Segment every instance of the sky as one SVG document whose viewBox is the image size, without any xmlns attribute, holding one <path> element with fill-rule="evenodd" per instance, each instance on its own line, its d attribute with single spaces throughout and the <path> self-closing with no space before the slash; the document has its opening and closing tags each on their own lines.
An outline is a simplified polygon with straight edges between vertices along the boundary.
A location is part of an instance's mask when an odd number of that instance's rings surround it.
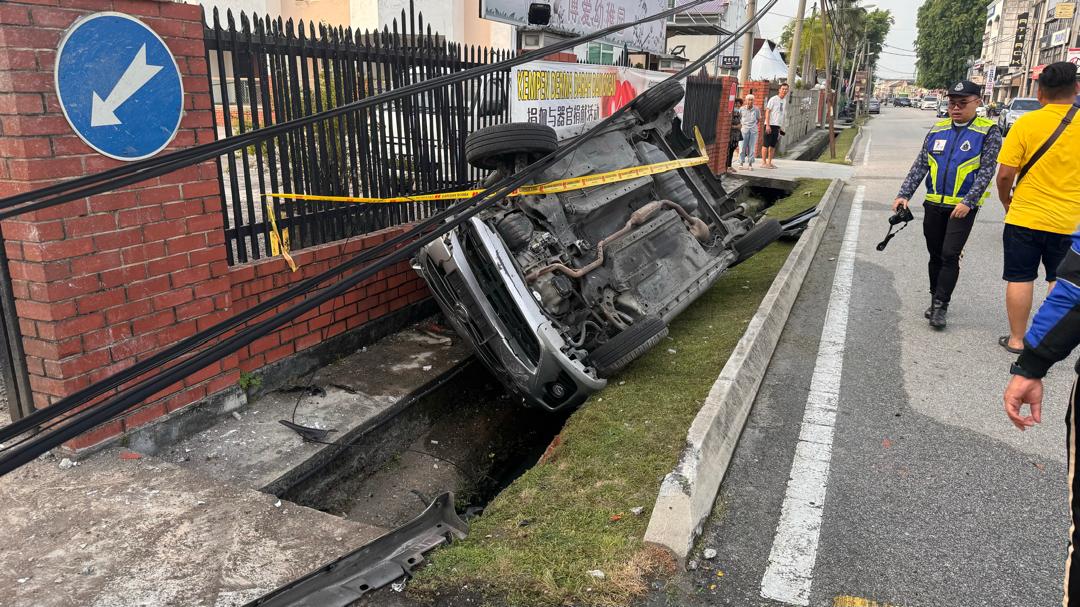
<svg viewBox="0 0 1080 607">
<path fill-rule="evenodd" d="M 916 17 L 918 8 L 923 1 L 899 0 L 864 0 L 860 6 L 877 8 L 891 11 L 895 21 L 886 40 L 886 47 L 879 60 L 876 75 L 884 79 L 914 78 L 915 59 L 912 55 L 916 33 Z M 798 7 L 798 0 L 778 0 L 777 5 L 761 20 L 761 30 L 764 37 L 778 40 L 785 25 L 793 19 Z M 815 0 L 807 0 L 806 15 L 810 16 Z M 763 0 L 758 0 L 758 6 L 764 4 Z M 818 0 L 818 10 L 820 11 L 820 0 Z"/>
</svg>

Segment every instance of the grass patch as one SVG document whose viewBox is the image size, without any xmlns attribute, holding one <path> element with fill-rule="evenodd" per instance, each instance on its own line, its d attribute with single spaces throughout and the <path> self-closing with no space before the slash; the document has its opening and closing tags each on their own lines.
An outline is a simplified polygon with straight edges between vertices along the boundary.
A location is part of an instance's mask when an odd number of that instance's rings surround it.
<svg viewBox="0 0 1080 607">
<path fill-rule="evenodd" d="M 430 563 L 418 572 L 408 591 L 421 600 L 467 588 L 501 604 L 520 606 L 563 605 L 625 605 L 634 596 L 645 592 L 649 577 L 673 570 L 664 552 L 645 546 L 642 540 L 662 477 L 674 468 L 689 426 L 793 245 L 779 241 L 730 271 L 671 324 L 670 337 L 636 362 L 570 417 L 549 457 L 514 482 L 489 504 L 483 516 L 473 521 L 468 539 L 434 552 Z M 818 202 L 802 194 L 826 189 L 828 180 L 805 180 L 790 198 L 781 201 L 773 208 L 802 210 Z M 604 571 L 603 580 L 587 575 L 590 570 Z M 644 507 L 641 516 L 631 514 L 634 507 Z"/>
<path fill-rule="evenodd" d="M 766 210 L 766 216 L 780 220 L 789 218 L 816 205 L 820 202 L 831 182 L 827 179 L 799 179 L 796 189 L 787 197 L 778 201 Z"/>
<path fill-rule="evenodd" d="M 866 118 L 861 118 L 850 127 L 838 133 L 835 140 L 836 154 L 836 158 L 830 158 L 828 146 L 817 159 L 817 161 L 839 164 L 851 165 L 845 159 L 851 148 L 860 126 L 865 123 Z"/>
</svg>

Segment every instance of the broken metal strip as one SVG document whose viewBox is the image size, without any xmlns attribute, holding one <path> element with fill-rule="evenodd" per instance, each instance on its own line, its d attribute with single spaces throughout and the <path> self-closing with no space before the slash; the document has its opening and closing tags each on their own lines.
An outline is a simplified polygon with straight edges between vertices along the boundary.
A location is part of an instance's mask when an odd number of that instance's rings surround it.
<svg viewBox="0 0 1080 607">
<path fill-rule="evenodd" d="M 423 555 L 438 546 L 451 543 L 454 538 L 464 539 L 468 532 L 468 525 L 459 518 L 455 510 L 453 492 L 448 492 L 441 495 L 419 516 L 403 526 L 340 558 L 249 603 L 244 607 L 346 607 L 370 592 L 378 589 L 403 576 L 407 575 L 424 560 Z"/>
</svg>

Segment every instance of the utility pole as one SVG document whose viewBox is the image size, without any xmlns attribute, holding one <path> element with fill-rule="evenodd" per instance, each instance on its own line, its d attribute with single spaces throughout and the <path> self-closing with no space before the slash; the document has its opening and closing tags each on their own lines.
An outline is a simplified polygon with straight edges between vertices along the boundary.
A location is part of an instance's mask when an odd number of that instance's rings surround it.
<svg viewBox="0 0 1080 607">
<path fill-rule="evenodd" d="M 753 57 L 754 35 L 754 28 L 752 27 L 744 34 L 744 46 L 742 56 L 742 64 L 740 72 L 740 83 L 743 84 L 749 82 L 751 73 L 751 65 Z M 751 21 L 754 17 L 756 12 L 756 0 L 747 0 L 747 22 Z"/>
<path fill-rule="evenodd" d="M 808 42 L 806 52 L 802 53 L 804 57 L 802 70 L 804 85 L 808 82 L 807 78 L 809 74 L 809 88 L 813 88 L 816 84 L 816 66 L 813 62 L 813 49 L 814 33 L 811 31 L 807 41 Z M 812 13 L 810 21 L 811 25 L 815 24 L 816 16 L 816 11 L 817 5 L 815 1 L 812 8 Z"/>
<path fill-rule="evenodd" d="M 822 0 L 823 6 L 823 27 L 825 42 L 825 54 L 826 70 L 825 74 L 826 109 L 829 127 L 828 139 L 829 139 L 830 158 L 836 158 L 833 112 L 832 109 L 835 102 L 832 92 L 832 46 L 831 41 L 832 35 L 830 31 L 829 12 L 828 0 Z"/>
<path fill-rule="evenodd" d="M 800 56 L 803 24 L 806 0 L 799 0 L 798 7 L 795 18 L 795 26 L 793 36 L 792 48 L 788 60 L 788 70 L 787 81 L 790 88 L 794 89 L 796 76 L 796 66 L 798 65 Z M 806 75 L 804 71 L 803 77 L 804 85 L 806 82 Z"/>
</svg>

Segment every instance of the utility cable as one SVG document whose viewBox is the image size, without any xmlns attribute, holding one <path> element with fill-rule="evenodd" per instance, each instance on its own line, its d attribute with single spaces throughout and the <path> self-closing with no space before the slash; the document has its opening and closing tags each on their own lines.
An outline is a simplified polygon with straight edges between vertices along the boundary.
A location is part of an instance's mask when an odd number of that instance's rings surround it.
<svg viewBox="0 0 1080 607">
<path fill-rule="evenodd" d="M 400 248 L 359 271 L 296 305 L 239 332 L 155 376 L 143 380 L 122 390 L 106 401 L 92 405 L 66 419 L 64 425 L 55 424 L 48 430 L 5 450 L 0 458 L 0 475 L 6 474 L 68 440 L 121 414 L 151 396 L 300 316 L 337 297 L 380 271 L 409 257 L 419 248 L 462 224 L 478 213 L 498 202 L 515 189 L 531 180 L 556 162 L 577 150 L 591 135 L 601 131 L 640 102 L 640 96 L 631 103 L 617 110 L 610 116 L 547 156 L 536 161 L 514 176 L 509 176 L 463 203 L 470 207 L 432 232 L 420 236 L 406 248 Z M 759 21 L 778 0 L 770 0 L 766 6 L 727 39 L 669 78 L 679 80 L 691 74 L 724 50 Z M 654 18 L 666 16 L 667 10 Z"/>
</svg>

